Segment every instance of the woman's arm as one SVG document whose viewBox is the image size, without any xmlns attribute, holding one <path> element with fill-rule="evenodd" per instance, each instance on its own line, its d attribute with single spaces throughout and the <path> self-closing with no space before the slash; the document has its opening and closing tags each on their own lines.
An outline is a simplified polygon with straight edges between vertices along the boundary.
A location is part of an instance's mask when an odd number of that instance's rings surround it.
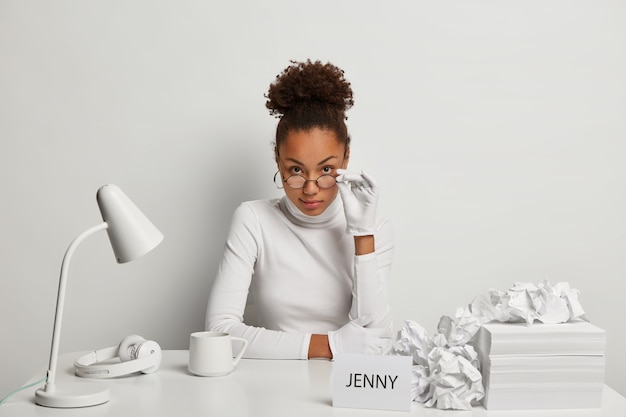
<svg viewBox="0 0 626 417">
<path fill-rule="evenodd" d="M 354 236 L 355 248 L 355 254 L 356 256 L 372 253 L 375 251 L 375 242 L 374 235 L 367 235 L 365 236 Z"/>
<path fill-rule="evenodd" d="M 355 249 L 355 264 L 353 275 L 352 305 L 350 312 L 350 319 L 363 318 L 373 319 L 366 327 L 375 327 L 387 329 L 390 334 L 392 330 L 392 321 L 387 298 L 387 284 L 389 279 L 393 246 L 390 228 L 387 222 L 381 222 L 377 217 L 378 188 L 374 179 L 363 172 L 359 174 L 348 172 L 344 170 L 336 170 L 339 174 L 337 181 L 343 202 L 347 225 L 347 233 L 354 235 Z"/>
<path fill-rule="evenodd" d="M 278 359 L 307 359 L 308 354 L 310 334 L 293 332 L 281 332 L 247 325 L 243 321 L 243 317 L 255 264 L 257 258 L 260 232 L 255 214 L 252 209 L 247 203 L 243 203 L 235 210 L 226 243 L 223 257 L 209 295 L 205 328 L 210 330 L 227 332 L 234 336 L 245 338 L 249 343 L 244 357 L 253 358 Z"/>
<path fill-rule="evenodd" d="M 355 236 L 355 255 L 353 276 L 352 303 L 350 311 L 350 319 L 369 317 L 373 320 L 365 327 L 374 327 L 387 329 L 391 334 L 393 325 L 390 307 L 388 301 L 388 285 L 390 278 L 393 253 L 393 239 L 391 225 L 385 220 L 378 222 L 376 236 Z M 374 243 L 376 249 L 372 252 L 367 252 Z"/>
<path fill-rule="evenodd" d="M 328 335 L 318 334 L 312 334 L 311 337 L 308 352 L 308 358 L 311 359 L 319 358 L 332 359 L 332 354 L 329 343 Z"/>
</svg>

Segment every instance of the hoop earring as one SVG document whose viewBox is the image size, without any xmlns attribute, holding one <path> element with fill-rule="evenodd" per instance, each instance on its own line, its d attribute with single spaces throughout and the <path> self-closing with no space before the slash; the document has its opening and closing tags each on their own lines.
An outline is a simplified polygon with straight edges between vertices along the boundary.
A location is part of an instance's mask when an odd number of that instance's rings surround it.
<svg viewBox="0 0 626 417">
<path fill-rule="evenodd" d="M 283 189 L 282 183 L 279 184 L 277 181 L 277 176 L 279 173 L 278 169 L 274 175 L 273 180 L 275 186 L 279 189 Z M 282 176 L 281 177 L 282 179 Z"/>
</svg>

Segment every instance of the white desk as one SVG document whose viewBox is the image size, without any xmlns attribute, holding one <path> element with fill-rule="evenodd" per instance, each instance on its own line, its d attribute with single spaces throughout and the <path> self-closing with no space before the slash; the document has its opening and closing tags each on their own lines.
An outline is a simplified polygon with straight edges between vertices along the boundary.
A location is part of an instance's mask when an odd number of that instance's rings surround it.
<svg viewBox="0 0 626 417">
<path fill-rule="evenodd" d="M 420 404 L 413 403 L 411 412 L 365 410 L 336 408 L 332 407 L 332 363 L 327 361 L 296 361 L 242 360 L 232 374 L 221 377 L 195 377 L 187 371 L 188 351 L 164 351 L 161 368 L 155 374 L 137 375 L 97 381 L 110 387 L 111 398 L 108 403 L 94 407 L 74 409 L 52 409 L 39 406 L 34 403 L 35 386 L 17 394 L 0 407 L 0 417 L 55 416 L 71 417 L 110 416 L 191 417 L 195 416 L 212 417 L 228 417 L 251 416 L 259 417 L 342 416 L 405 416 L 456 417 L 478 416 L 491 417 L 626 417 L 626 399 L 607 386 L 603 390 L 602 409 L 572 410 L 488 411 L 481 407 L 474 407 L 472 411 L 447 411 L 425 408 Z M 58 367 L 57 385 L 72 380 L 87 383 L 92 381 L 74 376 L 73 362 L 81 353 L 60 355 Z M 45 375 L 43 371 L 31 380 L 36 381 Z"/>
</svg>

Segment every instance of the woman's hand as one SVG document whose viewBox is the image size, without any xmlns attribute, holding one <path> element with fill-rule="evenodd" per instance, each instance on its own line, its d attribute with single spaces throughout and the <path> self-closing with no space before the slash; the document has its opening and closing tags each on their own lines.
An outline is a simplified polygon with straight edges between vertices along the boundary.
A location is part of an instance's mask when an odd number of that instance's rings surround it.
<svg viewBox="0 0 626 417">
<path fill-rule="evenodd" d="M 333 358 L 340 354 L 384 354 L 388 353 L 391 347 L 391 337 L 390 333 L 387 329 L 379 328 L 368 328 L 364 327 L 372 322 L 372 316 L 366 316 L 352 320 L 336 331 L 328 332 L 328 339 Z"/>
<path fill-rule="evenodd" d="M 378 200 L 378 192 L 377 185 L 373 178 L 362 171 L 360 174 L 356 173 L 350 173 L 343 169 L 337 169 L 339 175 L 336 179 L 342 199 L 347 223 L 347 232 L 354 236 L 361 236 L 374 235 L 376 227 L 376 208 Z"/>
</svg>

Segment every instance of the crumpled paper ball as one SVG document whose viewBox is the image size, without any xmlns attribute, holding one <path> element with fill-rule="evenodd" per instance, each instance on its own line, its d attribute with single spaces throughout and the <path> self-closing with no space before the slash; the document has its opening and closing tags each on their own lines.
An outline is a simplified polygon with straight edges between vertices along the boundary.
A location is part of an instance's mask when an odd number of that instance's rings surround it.
<svg viewBox="0 0 626 417">
<path fill-rule="evenodd" d="M 473 315 L 492 321 L 507 322 L 524 322 L 531 324 L 536 320 L 550 324 L 563 323 L 576 320 L 584 317 L 584 311 L 578 299 L 579 290 L 570 288 L 568 282 L 561 282 L 553 286 L 546 280 L 538 284 L 516 282 L 513 287 L 504 292 L 491 289 L 488 295 L 478 296 L 471 304 Z"/>
<path fill-rule="evenodd" d="M 465 357 L 457 355 L 451 351 L 441 347 L 433 350 L 429 356 L 431 364 L 430 368 L 432 380 L 432 384 L 434 387 L 432 398 L 427 401 L 425 405 L 430 407 L 434 405 L 439 409 L 453 409 L 470 410 L 472 401 L 477 401 L 483 398 L 485 394 L 481 374 Z"/>
<path fill-rule="evenodd" d="M 413 401 L 422 402 L 427 406 L 443 409 L 457 409 L 470 410 L 472 400 L 480 400 L 484 395 L 481 375 L 477 368 L 478 364 L 477 354 L 471 345 L 450 345 L 444 333 L 437 333 L 433 338 L 416 322 L 408 320 L 400 331 L 394 347 L 397 353 L 413 356 L 414 365 L 412 371 L 412 389 L 411 393 Z M 442 318 L 446 325 L 450 323 L 450 318 Z"/>
</svg>

